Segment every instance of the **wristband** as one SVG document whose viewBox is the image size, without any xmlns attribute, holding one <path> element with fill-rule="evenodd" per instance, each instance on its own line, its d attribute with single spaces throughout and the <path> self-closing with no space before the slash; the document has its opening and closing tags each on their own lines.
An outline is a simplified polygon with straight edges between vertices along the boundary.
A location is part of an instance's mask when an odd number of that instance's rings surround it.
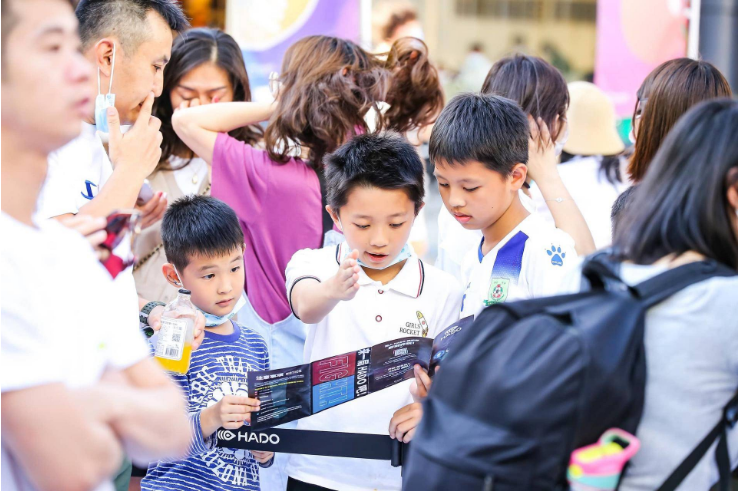
<svg viewBox="0 0 739 491">
<path fill-rule="evenodd" d="M 148 320 L 149 315 L 154 308 L 158 306 L 166 306 L 166 304 L 162 302 L 158 301 L 151 301 L 146 304 L 141 310 L 139 315 L 139 319 L 141 323 L 147 326 L 149 325 Z"/>
</svg>

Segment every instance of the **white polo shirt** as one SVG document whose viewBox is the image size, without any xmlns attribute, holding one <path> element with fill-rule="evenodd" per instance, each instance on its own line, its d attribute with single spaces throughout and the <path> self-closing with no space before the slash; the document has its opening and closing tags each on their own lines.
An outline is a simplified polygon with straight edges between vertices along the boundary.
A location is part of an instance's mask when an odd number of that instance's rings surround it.
<svg viewBox="0 0 739 491">
<path fill-rule="evenodd" d="M 476 249 L 470 251 L 463 262 L 462 273 L 466 287 L 462 305 L 461 319 L 470 315 L 477 316 L 485 307 L 497 303 L 555 295 L 569 292 L 563 282 L 568 273 L 579 266 L 573 239 L 566 233 L 545 222 L 541 217 L 535 214 L 530 214 L 488 253 L 482 256 L 482 240 Z"/>
<path fill-rule="evenodd" d="M 49 155 L 47 177 L 37 202 L 36 218 L 47 219 L 66 214 L 76 214 L 86 204 L 95 197 L 113 173 L 113 168 L 102 142 L 97 134 L 95 125 L 83 123 L 80 136 Z M 126 307 L 120 317 L 111 320 L 120 323 L 121 329 L 139 330 L 138 298 L 131 267 L 117 275 L 114 283 L 115 295 L 108 300 L 123 303 Z M 113 252 L 120 256 L 127 256 L 131 249 L 124 241 Z"/>
<path fill-rule="evenodd" d="M 359 290 L 353 300 L 339 303 L 319 324 L 310 325 L 304 351 L 304 362 L 309 362 L 400 338 L 423 335 L 419 319 L 419 311 L 428 323 L 427 337 L 433 337 L 458 320 L 461 297 L 461 288 L 458 282 L 448 274 L 424 263 L 413 253 L 396 277 L 385 285 L 371 279 L 362 270 L 359 274 Z M 389 462 L 357 459 L 291 455 L 288 467 L 288 475 L 298 480 L 333 489 L 348 490 L 401 489 L 400 468 L 393 468 Z M 378 434 L 388 434 L 389 423 L 395 411 L 412 402 L 409 390 L 411 380 L 326 410 L 298 422 L 298 429 Z M 337 273 L 346 243 L 335 246 L 314 250 L 301 250 L 294 255 L 286 270 L 288 296 L 298 281 L 326 281 Z"/>
</svg>

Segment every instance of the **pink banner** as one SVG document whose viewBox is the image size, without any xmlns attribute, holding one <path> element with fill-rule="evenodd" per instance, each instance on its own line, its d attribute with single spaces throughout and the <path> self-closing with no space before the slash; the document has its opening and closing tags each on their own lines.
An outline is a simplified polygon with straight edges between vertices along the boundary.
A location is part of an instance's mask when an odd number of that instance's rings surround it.
<svg viewBox="0 0 739 491">
<path fill-rule="evenodd" d="M 598 0 L 597 15 L 597 38 L 594 82 L 610 96 L 616 106 L 617 116 L 626 118 L 632 114 L 636 99 L 636 92 L 644 79 L 655 67 L 666 60 L 685 56 L 687 47 L 686 0 Z"/>
</svg>

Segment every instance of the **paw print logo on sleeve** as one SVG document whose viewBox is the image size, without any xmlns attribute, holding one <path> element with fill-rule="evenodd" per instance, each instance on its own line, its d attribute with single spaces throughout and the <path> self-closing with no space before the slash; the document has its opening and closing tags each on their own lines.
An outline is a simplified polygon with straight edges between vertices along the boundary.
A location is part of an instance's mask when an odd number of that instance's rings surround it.
<svg viewBox="0 0 739 491">
<path fill-rule="evenodd" d="M 555 266 L 563 266 L 564 261 L 566 253 L 561 250 L 561 247 L 552 245 L 550 249 L 546 249 L 546 253 L 551 259 L 551 264 Z"/>
</svg>

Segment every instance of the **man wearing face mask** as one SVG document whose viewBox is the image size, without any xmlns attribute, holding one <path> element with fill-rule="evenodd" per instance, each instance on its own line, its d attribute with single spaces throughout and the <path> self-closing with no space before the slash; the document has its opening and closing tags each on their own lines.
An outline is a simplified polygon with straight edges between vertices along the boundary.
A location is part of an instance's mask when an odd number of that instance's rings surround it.
<svg viewBox="0 0 739 491">
<path fill-rule="evenodd" d="M 59 218 L 79 213 L 104 218 L 114 210 L 134 208 L 145 178 L 154 170 L 161 154 L 160 120 L 150 115 L 154 99 L 162 93 L 163 69 L 169 58 L 174 35 L 190 26 L 178 4 L 173 0 L 81 0 L 76 10 L 84 55 L 93 65 L 95 71 L 90 89 L 97 95 L 94 106 L 85 116 L 81 136 L 50 155 L 48 176 L 38 203 L 38 218 Z M 129 268 L 116 277 L 120 294 L 117 301 L 130 303 L 130 316 L 121 320 L 127 330 L 140 319 L 156 328 L 163 308 L 160 302 L 150 302 L 136 297 L 133 279 Z M 167 201 L 163 193 L 158 193 L 139 208 L 144 228 L 159 220 L 166 209 Z M 133 125 L 124 135 L 121 131 L 121 125 Z M 202 333 L 203 318 L 199 319 L 197 332 Z M 109 144 L 109 152 L 105 151 L 103 141 Z M 140 308 L 144 313 L 136 318 Z"/>
</svg>

